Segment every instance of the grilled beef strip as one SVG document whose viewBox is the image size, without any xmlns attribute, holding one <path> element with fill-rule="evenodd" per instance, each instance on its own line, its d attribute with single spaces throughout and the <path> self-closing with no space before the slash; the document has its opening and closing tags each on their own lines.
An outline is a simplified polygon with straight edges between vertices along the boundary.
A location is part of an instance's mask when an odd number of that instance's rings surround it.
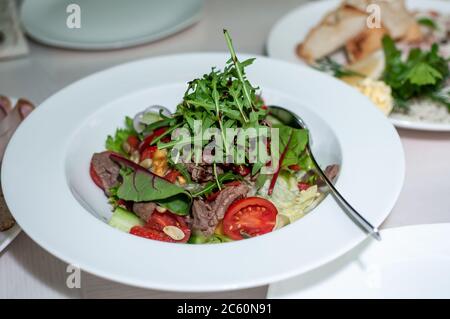
<svg viewBox="0 0 450 319">
<path fill-rule="evenodd" d="M 156 204 L 152 202 L 134 202 L 132 208 L 134 213 L 139 217 L 147 223 L 149 219 L 153 213 L 153 212 L 156 208 Z"/>
<path fill-rule="evenodd" d="M 230 205 L 235 201 L 246 196 L 249 190 L 248 186 L 244 184 L 242 184 L 235 186 L 230 186 L 226 187 L 222 190 L 214 201 L 208 202 L 201 199 L 195 199 L 193 203 L 192 212 L 193 218 L 192 225 L 192 230 L 201 232 L 204 236 L 208 237 L 212 235 L 219 222 L 223 219 L 226 212 Z"/>
<path fill-rule="evenodd" d="M 110 194 L 109 189 L 119 185 L 120 167 L 118 164 L 111 160 L 109 156 L 112 152 L 106 151 L 99 153 L 95 153 L 92 158 L 92 162 L 93 168 L 96 173 L 100 177 L 103 188 L 107 196 L 111 195 Z"/>
<path fill-rule="evenodd" d="M 196 182 L 201 183 L 213 180 L 214 178 L 213 166 L 210 164 L 200 164 L 190 163 L 186 163 L 184 164 L 191 177 L 192 181 Z M 217 174 L 219 175 L 223 173 L 223 169 L 219 167 L 217 167 Z"/>
</svg>

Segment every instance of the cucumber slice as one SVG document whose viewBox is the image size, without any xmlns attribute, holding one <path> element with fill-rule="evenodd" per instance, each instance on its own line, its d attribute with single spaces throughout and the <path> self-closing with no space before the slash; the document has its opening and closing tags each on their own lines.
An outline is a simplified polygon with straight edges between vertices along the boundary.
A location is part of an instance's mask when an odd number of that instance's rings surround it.
<svg viewBox="0 0 450 319">
<path fill-rule="evenodd" d="M 119 207 L 117 207 L 114 212 L 113 215 L 108 224 L 113 227 L 125 232 L 129 233 L 131 228 L 135 226 L 143 226 L 144 222 L 138 217 L 135 214 L 124 209 Z"/>
<path fill-rule="evenodd" d="M 192 234 L 188 242 L 190 244 L 209 244 L 220 243 L 229 242 L 233 241 L 233 240 L 223 235 L 218 234 L 214 234 L 210 237 L 206 237 L 200 234 Z"/>
</svg>

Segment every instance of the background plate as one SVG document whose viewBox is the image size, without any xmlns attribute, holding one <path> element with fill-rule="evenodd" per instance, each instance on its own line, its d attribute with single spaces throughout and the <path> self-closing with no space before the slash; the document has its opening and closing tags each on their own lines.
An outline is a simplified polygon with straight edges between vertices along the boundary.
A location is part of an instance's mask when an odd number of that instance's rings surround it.
<svg viewBox="0 0 450 319">
<path fill-rule="evenodd" d="M 338 6 L 341 0 L 323 0 L 308 3 L 299 7 L 282 18 L 275 24 L 270 33 L 266 44 L 267 52 L 270 57 L 287 61 L 307 65 L 304 61 L 296 55 L 295 50 L 298 43 L 302 42 L 309 31 L 316 25 L 317 25 L 324 15 Z M 450 131 L 450 124 L 442 124 L 423 122 L 406 121 L 395 119 L 389 119 L 396 127 L 419 130 L 432 131 Z M 446 14 L 450 14 L 450 1 L 430 0 L 425 1 L 421 0 L 407 0 L 407 5 L 409 9 L 434 10 Z"/>
<path fill-rule="evenodd" d="M 69 15 L 66 11 L 67 6 L 74 2 L 70 0 L 47 0 L 35 1 L 25 0 L 22 6 L 21 13 L 21 19 L 27 33 L 33 38 L 46 44 L 66 48 L 90 50 L 114 49 L 137 45 L 157 40 L 177 32 L 198 21 L 200 17 L 203 0 L 172 0 L 168 1 L 148 0 L 133 0 L 131 5 L 129 1 L 115 0 L 79 0 L 75 2 L 81 8 L 81 29 L 69 29 L 65 23 Z"/>
</svg>

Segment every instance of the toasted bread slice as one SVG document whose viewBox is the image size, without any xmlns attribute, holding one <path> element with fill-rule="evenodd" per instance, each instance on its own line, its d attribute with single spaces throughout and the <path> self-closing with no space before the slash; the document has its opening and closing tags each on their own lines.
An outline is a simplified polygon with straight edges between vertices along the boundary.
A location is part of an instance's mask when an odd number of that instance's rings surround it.
<svg viewBox="0 0 450 319">
<path fill-rule="evenodd" d="M 347 6 L 351 7 L 365 13 L 372 13 L 367 11 L 368 6 L 371 4 L 375 4 L 379 6 L 381 15 L 380 17 L 382 23 L 387 30 L 390 36 L 396 40 L 401 40 L 411 42 L 419 41 L 422 37 L 419 26 L 413 15 L 407 10 L 404 0 L 344 0 L 343 3 Z"/>
<path fill-rule="evenodd" d="M 354 8 L 343 6 L 334 11 L 327 14 L 322 20 L 319 25 L 314 28 L 309 32 L 304 41 L 297 46 L 297 54 L 308 62 L 311 63 L 326 56 L 343 47 L 344 47 L 345 43 L 354 38 L 364 30 L 366 26 L 366 21 L 367 15 Z"/>
<path fill-rule="evenodd" d="M 363 59 L 370 55 L 381 48 L 382 44 L 382 38 L 387 32 L 383 26 L 382 28 L 367 28 L 354 38 L 347 42 L 345 46 L 346 51 L 349 62 L 352 63 Z"/>
</svg>

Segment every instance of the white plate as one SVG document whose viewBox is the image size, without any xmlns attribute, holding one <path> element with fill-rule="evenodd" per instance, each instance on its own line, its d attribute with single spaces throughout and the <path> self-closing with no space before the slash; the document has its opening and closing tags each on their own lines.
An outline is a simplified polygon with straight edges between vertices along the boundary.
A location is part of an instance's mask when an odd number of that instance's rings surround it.
<svg viewBox="0 0 450 319">
<path fill-rule="evenodd" d="M 169 1 L 147 0 L 134 0 L 131 5 L 128 1 L 116 0 L 79 0 L 74 2 L 80 6 L 81 28 L 67 28 L 66 21 L 70 14 L 66 12 L 66 7 L 74 1 L 49 0 L 33 1 L 28 0 L 23 3 L 21 11 L 21 20 L 26 31 L 32 38 L 49 45 L 67 48 L 90 50 L 114 49 L 137 45 L 157 40 L 177 32 L 199 21 L 203 0 L 173 0 Z"/>
<path fill-rule="evenodd" d="M 2 252 L 17 236 L 20 232 L 21 231 L 20 227 L 16 224 L 10 229 L 8 231 L 0 232 L 0 252 Z M 17 98 L 10 97 L 13 106 L 17 102 Z"/>
<path fill-rule="evenodd" d="M 450 235 L 450 224 L 436 224 L 432 225 L 420 225 L 395 228 L 381 231 L 382 242 L 366 241 L 353 250 L 334 261 L 315 270 L 291 279 L 271 285 L 268 291 L 268 298 L 297 298 L 301 299 L 316 298 L 429 298 L 450 298 Z"/>
<path fill-rule="evenodd" d="M 311 2 L 301 6 L 288 14 L 279 20 L 272 29 L 267 40 L 267 51 L 269 56 L 274 58 L 301 64 L 306 64 L 302 59 L 297 56 L 295 50 L 298 43 L 302 42 L 307 34 L 314 26 L 318 24 L 324 15 L 338 6 L 341 0 L 322 0 L 320 1 Z M 397 127 L 411 129 L 431 131 L 450 131 L 450 124 L 443 124 L 424 122 L 404 121 L 390 118 L 390 121 Z M 407 0 L 407 8 L 425 10 L 429 9 L 448 14 L 450 13 L 450 2 L 437 0 Z"/>
<path fill-rule="evenodd" d="M 122 124 L 125 115 L 132 115 L 152 104 L 166 105 L 173 109 L 182 97 L 188 81 L 209 71 L 212 66 L 222 67 L 229 58 L 228 53 L 175 55 L 143 60 L 118 66 L 90 76 L 73 84 L 46 100 L 19 128 L 8 147 L 3 164 L 2 179 L 6 200 L 21 227 L 40 245 L 58 257 L 96 275 L 136 286 L 168 290 L 195 291 L 208 291 L 234 289 L 261 285 L 293 276 L 314 268 L 344 253 L 367 237 L 341 210 L 332 197 L 327 197 L 316 209 L 301 220 L 278 231 L 256 238 L 218 245 L 180 245 L 149 240 L 125 234 L 103 223 L 110 215 L 110 209 L 104 196 L 91 180 L 88 173 L 90 159 L 93 153 L 103 149 L 105 137 Z M 256 62 L 248 70 L 250 80 L 262 88 L 263 96 L 268 104 L 282 105 L 302 115 L 310 127 L 314 141 L 313 149 L 322 165 L 339 162 L 342 166 L 337 186 L 353 205 L 377 227 L 387 217 L 398 197 L 404 178 L 404 154 L 398 134 L 381 113 L 372 107 L 369 101 L 341 82 L 312 69 L 258 56 Z M 33 165 L 29 165 L 28 158 L 33 158 Z"/>
</svg>

